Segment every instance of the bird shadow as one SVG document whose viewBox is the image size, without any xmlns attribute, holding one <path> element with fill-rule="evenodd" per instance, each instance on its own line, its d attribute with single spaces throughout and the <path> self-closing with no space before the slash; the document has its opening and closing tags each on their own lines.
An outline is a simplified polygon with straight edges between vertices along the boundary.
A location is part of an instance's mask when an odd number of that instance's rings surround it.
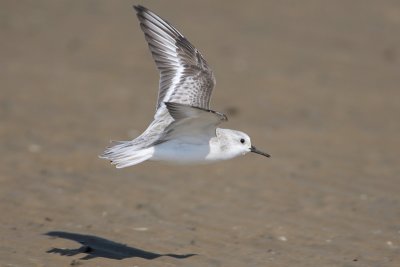
<svg viewBox="0 0 400 267">
<path fill-rule="evenodd" d="M 74 256 L 81 253 L 88 254 L 80 259 L 83 260 L 87 260 L 99 257 L 117 260 L 136 257 L 151 260 L 155 259 L 159 257 L 166 256 L 178 259 L 184 259 L 195 255 L 197 254 L 185 254 L 181 255 L 177 254 L 161 254 L 143 250 L 132 247 L 103 238 L 91 235 L 87 235 L 60 231 L 52 231 L 44 234 L 48 236 L 66 239 L 80 243 L 81 247 L 75 249 L 59 248 L 53 248 L 47 251 L 47 253 L 52 253 L 59 254 L 63 256 Z"/>
</svg>

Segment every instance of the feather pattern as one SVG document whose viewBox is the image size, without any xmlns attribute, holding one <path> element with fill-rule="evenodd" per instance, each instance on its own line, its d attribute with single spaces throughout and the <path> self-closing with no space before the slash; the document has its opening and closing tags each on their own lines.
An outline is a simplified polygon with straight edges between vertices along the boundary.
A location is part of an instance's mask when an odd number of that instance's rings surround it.
<svg viewBox="0 0 400 267">
<path fill-rule="evenodd" d="M 226 159 L 251 151 L 261 154 L 250 143 L 250 139 L 247 134 L 232 130 L 216 128 L 219 124 L 227 120 L 226 115 L 209 109 L 211 95 L 215 84 L 215 80 L 212 70 L 200 53 L 182 34 L 167 22 L 151 11 L 142 6 L 134 6 L 148 45 L 160 74 L 158 99 L 154 119 L 145 131 L 134 140 L 113 142 L 112 146 L 108 147 L 100 157 L 110 160 L 118 168 L 122 168 L 140 163 L 147 160 L 160 160 L 189 162 L 208 161 Z"/>
<path fill-rule="evenodd" d="M 137 12 L 137 16 L 140 21 L 141 28 L 144 33 L 154 60 L 160 73 L 159 91 L 155 118 L 156 118 L 167 112 L 164 102 L 173 102 L 202 108 L 209 109 L 211 94 L 215 84 L 215 79 L 212 71 L 205 60 L 197 49 L 177 30 L 167 22 L 151 11 L 144 7 L 139 5 L 134 7 Z"/>
<path fill-rule="evenodd" d="M 200 140 L 205 137 L 215 136 L 217 125 L 228 120 L 226 115 L 215 111 L 172 102 L 167 102 L 165 104 L 171 117 L 175 120 L 167 126 L 160 137 L 153 145 L 159 144 L 175 138 L 183 139 Z"/>
</svg>

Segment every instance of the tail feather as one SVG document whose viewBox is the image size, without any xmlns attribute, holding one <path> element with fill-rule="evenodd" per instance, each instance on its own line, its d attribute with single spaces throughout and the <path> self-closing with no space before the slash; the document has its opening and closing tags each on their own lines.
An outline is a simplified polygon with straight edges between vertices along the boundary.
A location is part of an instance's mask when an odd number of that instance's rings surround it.
<svg viewBox="0 0 400 267">
<path fill-rule="evenodd" d="M 99 156 L 101 158 L 110 160 L 112 164 L 116 165 L 116 168 L 123 168 L 134 165 L 138 164 L 149 159 L 153 156 L 154 148 L 152 147 L 138 149 L 138 148 L 132 145 L 130 141 L 118 141 L 113 143 L 115 144 L 105 150 L 104 153 Z"/>
</svg>

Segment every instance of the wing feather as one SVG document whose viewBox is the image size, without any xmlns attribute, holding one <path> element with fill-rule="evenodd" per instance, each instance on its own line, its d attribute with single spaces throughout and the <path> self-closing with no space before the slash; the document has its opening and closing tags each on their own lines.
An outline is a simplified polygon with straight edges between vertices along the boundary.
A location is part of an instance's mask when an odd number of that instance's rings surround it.
<svg viewBox="0 0 400 267">
<path fill-rule="evenodd" d="M 209 109 L 209 105 L 211 94 L 215 84 L 215 79 L 212 71 L 205 60 L 197 49 L 177 30 L 167 22 L 151 11 L 144 7 L 140 6 L 134 6 L 142 29 L 156 65 L 160 72 L 159 94 L 158 95 L 156 118 L 167 112 L 164 102 L 173 102 L 197 107 L 205 109 Z"/>
<path fill-rule="evenodd" d="M 221 123 L 228 120 L 224 114 L 215 111 L 173 102 L 166 102 L 165 105 L 170 115 L 174 121 L 169 124 L 165 129 L 162 136 L 159 139 L 154 145 L 159 144 L 172 139 L 178 138 L 182 140 L 185 139 L 196 140 L 200 141 L 203 138 L 208 138 L 213 135 L 215 135 L 217 126 Z"/>
</svg>

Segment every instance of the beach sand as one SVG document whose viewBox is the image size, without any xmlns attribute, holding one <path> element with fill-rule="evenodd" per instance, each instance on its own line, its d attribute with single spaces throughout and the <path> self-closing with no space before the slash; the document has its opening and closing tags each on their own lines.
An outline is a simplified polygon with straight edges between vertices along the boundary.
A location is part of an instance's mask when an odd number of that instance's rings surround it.
<svg viewBox="0 0 400 267">
<path fill-rule="evenodd" d="M 129 140 L 141 133 L 152 119 L 157 96 L 158 74 L 149 52 L 130 1 L 2 1 L 0 11 L 0 146 L 2 155 L 0 169 L 0 266 L 305 266 L 377 267 L 400 266 L 400 119 L 400 5 L 398 1 L 250 1 L 151 1 L 141 2 L 177 27 L 202 53 L 214 70 L 217 82 L 212 101 L 212 109 L 228 114 L 229 122 L 221 126 L 247 132 L 256 146 L 273 156 L 269 159 L 253 154 L 209 165 L 181 166 L 150 162 L 119 170 L 97 157 L 112 140 Z"/>
</svg>

